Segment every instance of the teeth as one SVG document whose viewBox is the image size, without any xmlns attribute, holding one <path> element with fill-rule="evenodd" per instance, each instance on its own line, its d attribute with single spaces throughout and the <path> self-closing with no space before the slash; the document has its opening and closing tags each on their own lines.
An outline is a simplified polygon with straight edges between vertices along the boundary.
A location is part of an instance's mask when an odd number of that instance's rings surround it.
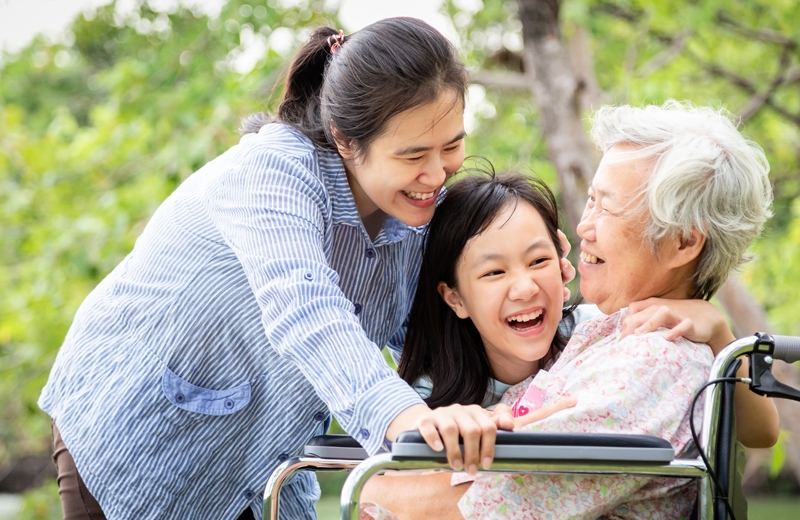
<svg viewBox="0 0 800 520">
<path fill-rule="evenodd" d="M 507 319 L 508 322 L 526 322 L 538 318 L 542 313 L 542 309 L 529 314 L 524 314 L 513 316 Z"/>
<path fill-rule="evenodd" d="M 418 192 L 404 191 L 403 193 L 410 198 L 418 200 L 427 200 L 431 198 L 435 195 L 435 192 L 422 193 Z"/>
<path fill-rule="evenodd" d="M 586 263 L 596 264 L 598 262 L 598 258 L 596 256 L 589 254 L 585 252 L 581 252 L 580 255 L 581 260 L 585 262 Z"/>
</svg>

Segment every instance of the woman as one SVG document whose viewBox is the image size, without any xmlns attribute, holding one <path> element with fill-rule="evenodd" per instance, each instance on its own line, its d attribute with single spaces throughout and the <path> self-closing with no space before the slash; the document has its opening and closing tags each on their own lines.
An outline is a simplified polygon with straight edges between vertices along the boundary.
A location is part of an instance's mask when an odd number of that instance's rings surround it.
<svg viewBox="0 0 800 520">
<path fill-rule="evenodd" d="M 687 416 L 691 397 L 705 380 L 713 356 L 706 346 L 675 338 L 663 329 L 640 336 L 623 336 L 625 307 L 643 298 L 707 299 L 721 286 L 730 270 L 744 262 L 747 245 L 758 235 L 768 215 L 771 196 L 767 164 L 759 147 L 743 138 L 726 116 L 709 109 L 696 109 L 671 102 L 659 108 L 606 107 L 595 116 L 593 136 L 605 153 L 591 187 L 587 207 L 577 233 L 581 238 L 581 292 L 607 314 L 579 325 L 572 339 L 552 366 L 547 361 L 557 350 L 553 317 L 553 275 L 542 277 L 554 253 L 537 250 L 536 244 L 553 247 L 536 235 L 533 216 L 527 232 L 510 208 L 488 224 L 449 231 L 454 210 L 438 212 L 431 225 L 430 249 L 435 249 L 455 235 L 463 235 L 449 246 L 459 251 L 457 263 L 439 259 L 434 267 L 426 254 L 402 366 L 405 377 L 431 376 L 434 392 L 443 379 L 436 356 L 453 364 L 489 366 L 488 374 L 511 387 L 502 399 L 522 422 L 541 419 L 526 428 L 537 431 L 576 431 L 646 433 L 670 440 L 679 456 L 690 451 Z M 692 490 L 663 481 L 634 478 L 580 478 L 488 475 L 479 477 L 474 484 L 451 486 L 449 476 L 440 474 L 417 478 L 403 491 L 400 476 L 369 482 L 362 499 L 380 502 L 406 519 L 435 514 L 439 518 L 594 518 L 607 514 L 628 517 L 677 517 L 691 513 Z M 484 347 L 438 353 L 416 338 L 416 318 L 436 315 L 416 308 L 424 288 L 426 268 L 449 270 L 455 264 L 455 272 L 436 283 L 441 299 L 466 325 L 453 325 L 460 344 Z M 736 408 L 745 427 L 738 435 L 756 443 L 773 443 L 778 423 L 773 403 L 744 389 L 736 395 Z M 453 199 L 452 189 L 446 203 L 471 208 L 473 201 Z M 574 409 L 557 406 L 566 396 L 578 400 Z M 467 402 L 484 396 L 467 384 Z M 424 493 L 411 502 L 408 493 Z M 526 373 L 536 375 L 519 383 Z M 545 212 L 537 210 L 546 223 Z"/>
<path fill-rule="evenodd" d="M 241 142 L 187 179 L 157 210 L 131 253 L 84 301 L 60 351 L 38 404 L 52 417 L 60 490 L 66 518 L 260 518 L 262 490 L 271 471 L 315 434 L 325 433 L 331 413 L 372 454 L 400 431 L 422 427 L 431 443 L 439 442 L 437 417 L 383 360 L 379 347 L 402 348 L 406 319 L 416 282 L 423 236 L 419 228 L 429 222 L 444 181 L 463 163 L 465 71 L 449 41 L 427 24 L 411 18 L 383 19 L 348 37 L 327 27 L 317 30 L 293 58 L 276 122 L 251 117 Z M 283 489 L 282 512 L 289 518 L 312 517 L 319 490 L 312 476 L 301 475 Z M 496 428 L 490 417 L 479 415 L 462 419 L 483 438 L 483 450 L 491 449 Z"/>
</svg>

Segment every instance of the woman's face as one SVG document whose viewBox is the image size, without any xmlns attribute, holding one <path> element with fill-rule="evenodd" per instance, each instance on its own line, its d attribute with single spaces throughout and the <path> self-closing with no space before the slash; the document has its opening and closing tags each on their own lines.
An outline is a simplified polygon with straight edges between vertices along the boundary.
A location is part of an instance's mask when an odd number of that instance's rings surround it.
<svg viewBox="0 0 800 520">
<path fill-rule="evenodd" d="M 582 240 L 579 265 L 581 294 L 587 301 L 597 304 L 602 312 L 610 315 L 633 302 L 651 297 L 687 298 L 687 270 L 672 268 L 670 248 L 664 248 L 664 254 L 657 254 L 643 238 L 649 217 L 640 211 L 641 193 L 653 166 L 645 160 L 623 160 L 620 154 L 634 149 L 626 145 L 618 145 L 611 148 L 603 157 L 589 189 L 589 197 L 577 233 Z"/>
<path fill-rule="evenodd" d="M 462 165 L 464 157 L 464 137 L 463 106 L 461 98 L 452 91 L 445 91 L 432 103 L 419 106 L 394 116 L 389 121 L 383 134 L 375 140 L 362 158 L 355 160 L 339 148 L 345 160 L 348 181 L 362 220 L 378 212 L 389 215 L 410 226 L 421 226 L 428 223 L 432 217 L 435 207 L 436 197 L 447 179 Z"/>
<path fill-rule="evenodd" d="M 557 330 L 563 308 L 563 289 L 557 251 L 538 212 L 528 203 L 521 201 L 515 206 L 511 205 L 499 215 L 483 233 L 470 239 L 463 251 L 456 267 L 457 289 L 449 288 L 443 282 L 439 284 L 439 293 L 460 318 L 472 320 L 480 334 L 495 378 L 507 384 L 518 383 L 536 371 L 539 360 L 547 354 Z"/>
</svg>

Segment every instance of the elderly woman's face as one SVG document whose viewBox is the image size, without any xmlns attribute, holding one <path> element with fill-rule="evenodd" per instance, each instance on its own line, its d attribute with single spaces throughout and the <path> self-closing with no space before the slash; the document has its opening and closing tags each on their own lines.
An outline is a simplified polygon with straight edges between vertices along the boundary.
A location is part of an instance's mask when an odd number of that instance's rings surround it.
<svg viewBox="0 0 800 520">
<path fill-rule="evenodd" d="M 671 268 L 670 263 L 653 251 L 643 236 L 649 217 L 640 210 L 641 193 L 652 166 L 643 160 L 621 160 L 620 154 L 632 149 L 624 145 L 617 145 L 609 150 L 602 159 L 589 190 L 589 198 L 577 231 L 581 239 L 581 258 L 577 267 L 581 275 L 580 288 L 582 295 L 590 302 L 597 304 L 601 311 L 607 314 L 613 313 L 633 302 L 651 297 L 686 298 L 686 274 Z"/>
</svg>

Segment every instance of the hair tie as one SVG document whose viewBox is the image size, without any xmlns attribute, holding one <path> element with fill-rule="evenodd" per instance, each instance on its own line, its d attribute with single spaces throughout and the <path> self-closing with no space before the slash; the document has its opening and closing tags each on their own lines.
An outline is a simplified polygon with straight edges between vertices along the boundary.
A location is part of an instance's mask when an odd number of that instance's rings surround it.
<svg viewBox="0 0 800 520">
<path fill-rule="evenodd" d="M 342 30 L 339 30 L 337 34 L 331 35 L 327 38 L 327 42 L 330 47 L 330 54 L 335 54 L 341 47 L 344 42 L 345 35 Z"/>
</svg>

